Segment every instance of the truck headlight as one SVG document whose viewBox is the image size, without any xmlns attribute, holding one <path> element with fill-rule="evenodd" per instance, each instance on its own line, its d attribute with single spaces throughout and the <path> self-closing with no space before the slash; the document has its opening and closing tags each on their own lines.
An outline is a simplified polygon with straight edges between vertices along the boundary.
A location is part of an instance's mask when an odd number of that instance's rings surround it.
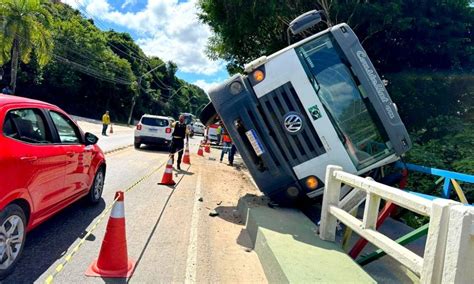
<svg viewBox="0 0 474 284">
<path fill-rule="evenodd" d="M 319 183 L 318 179 L 314 176 L 310 176 L 306 178 L 305 183 L 306 187 L 310 190 L 318 189 Z"/>
<path fill-rule="evenodd" d="M 231 83 L 229 87 L 229 90 L 231 94 L 236 95 L 242 92 L 243 88 L 243 86 L 239 81 L 235 81 Z"/>
</svg>

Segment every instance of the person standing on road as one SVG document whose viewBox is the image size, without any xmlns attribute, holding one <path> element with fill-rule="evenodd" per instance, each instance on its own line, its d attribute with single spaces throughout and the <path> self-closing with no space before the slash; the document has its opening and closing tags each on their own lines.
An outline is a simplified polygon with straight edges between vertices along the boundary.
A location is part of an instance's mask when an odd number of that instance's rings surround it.
<svg viewBox="0 0 474 284">
<path fill-rule="evenodd" d="M 219 125 L 216 130 L 216 133 L 218 145 L 221 145 L 222 144 L 221 141 L 223 129 L 222 124 L 222 122 L 219 122 Z"/>
<path fill-rule="evenodd" d="M 180 166 L 183 154 L 184 142 L 184 140 L 187 136 L 187 131 L 188 131 L 186 123 L 183 115 L 181 115 L 180 114 L 178 122 L 173 123 L 173 127 L 174 129 L 172 135 L 172 140 L 170 148 L 170 154 L 174 164 L 174 155 L 177 151 L 178 153 L 177 164 L 177 170 L 181 170 Z"/>
<path fill-rule="evenodd" d="M 234 158 L 236 151 L 237 150 L 235 144 L 231 143 L 231 149 L 230 147 L 228 158 L 230 167 L 231 166 L 233 166 Z"/>
<path fill-rule="evenodd" d="M 107 136 L 107 133 L 106 133 L 109 123 L 110 125 L 110 120 L 109 111 L 105 111 L 107 112 L 102 116 L 103 129 L 102 127 L 102 134 L 103 136 Z"/>
<path fill-rule="evenodd" d="M 223 160 L 224 154 L 230 153 L 231 145 L 232 145 L 232 141 L 226 129 L 223 129 L 221 137 L 222 141 L 221 140 L 223 146 L 221 154 L 220 161 L 221 163 Z"/>
</svg>

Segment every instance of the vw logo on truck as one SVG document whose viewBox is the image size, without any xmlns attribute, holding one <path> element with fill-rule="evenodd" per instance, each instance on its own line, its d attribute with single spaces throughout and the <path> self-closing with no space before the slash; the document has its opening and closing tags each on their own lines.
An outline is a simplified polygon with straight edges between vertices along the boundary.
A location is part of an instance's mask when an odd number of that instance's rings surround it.
<svg viewBox="0 0 474 284">
<path fill-rule="evenodd" d="M 303 125 L 303 120 L 299 114 L 294 112 L 289 112 L 291 113 L 286 114 L 284 118 L 284 126 L 287 131 L 292 134 L 294 134 L 298 132 L 302 129 Z"/>
</svg>

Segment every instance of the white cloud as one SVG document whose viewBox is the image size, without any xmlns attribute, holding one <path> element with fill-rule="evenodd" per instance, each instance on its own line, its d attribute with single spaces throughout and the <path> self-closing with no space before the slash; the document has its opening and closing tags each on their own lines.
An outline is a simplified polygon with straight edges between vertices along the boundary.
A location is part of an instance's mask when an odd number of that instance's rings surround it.
<svg viewBox="0 0 474 284">
<path fill-rule="evenodd" d="M 192 84 L 196 85 L 203 89 L 206 93 L 210 93 L 209 92 L 212 88 L 216 87 L 222 83 L 222 81 L 216 81 L 210 82 L 203 80 L 198 80 L 192 83 Z"/>
<path fill-rule="evenodd" d="M 121 7 L 123 9 L 127 8 L 126 7 L 130 5 L 134 5 L 136 4 L 136 0 L 125 0 Z"/>
<path fill-rule="evenodd" d="M 223 61 L 213 61 L 208 58 L 205 53 L 206 44 L 211 33 L 209 27 L 199 22 L 197 15 L 198 9 L 198 0 L 191 0 L 181 3 L 177 0 L 149 0 L 145 8 L 140 11 L 123 13 L 113 8 L 107 0 L 62 0 L 76 8 L 79 1 L 84 9 L 96 19 L 125 27 L 138 35 L 137 42 L 147 55 L 154 55 L 166 60 L 170 60 L 176 63 L 182 72 L 211 75 L 223 69 L 224 65 Z M 133 4 L 134 0 L 126 0 L 122 7 Z"/>
</svg>

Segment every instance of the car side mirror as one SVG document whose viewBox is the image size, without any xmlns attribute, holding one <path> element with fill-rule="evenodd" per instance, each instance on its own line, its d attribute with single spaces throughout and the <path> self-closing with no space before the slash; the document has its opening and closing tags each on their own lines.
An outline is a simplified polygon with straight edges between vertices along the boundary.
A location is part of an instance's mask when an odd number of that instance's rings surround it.
<svg viewBox="0 0 474 284">
<path fill-rule="evenodd" d="M 99 138 L 93 134 L 88 132 L 86 132 L 85 135 L 85 144 L 86 146 L 90 145 L 94 145 L 98 142 Z"/>
</svg>

